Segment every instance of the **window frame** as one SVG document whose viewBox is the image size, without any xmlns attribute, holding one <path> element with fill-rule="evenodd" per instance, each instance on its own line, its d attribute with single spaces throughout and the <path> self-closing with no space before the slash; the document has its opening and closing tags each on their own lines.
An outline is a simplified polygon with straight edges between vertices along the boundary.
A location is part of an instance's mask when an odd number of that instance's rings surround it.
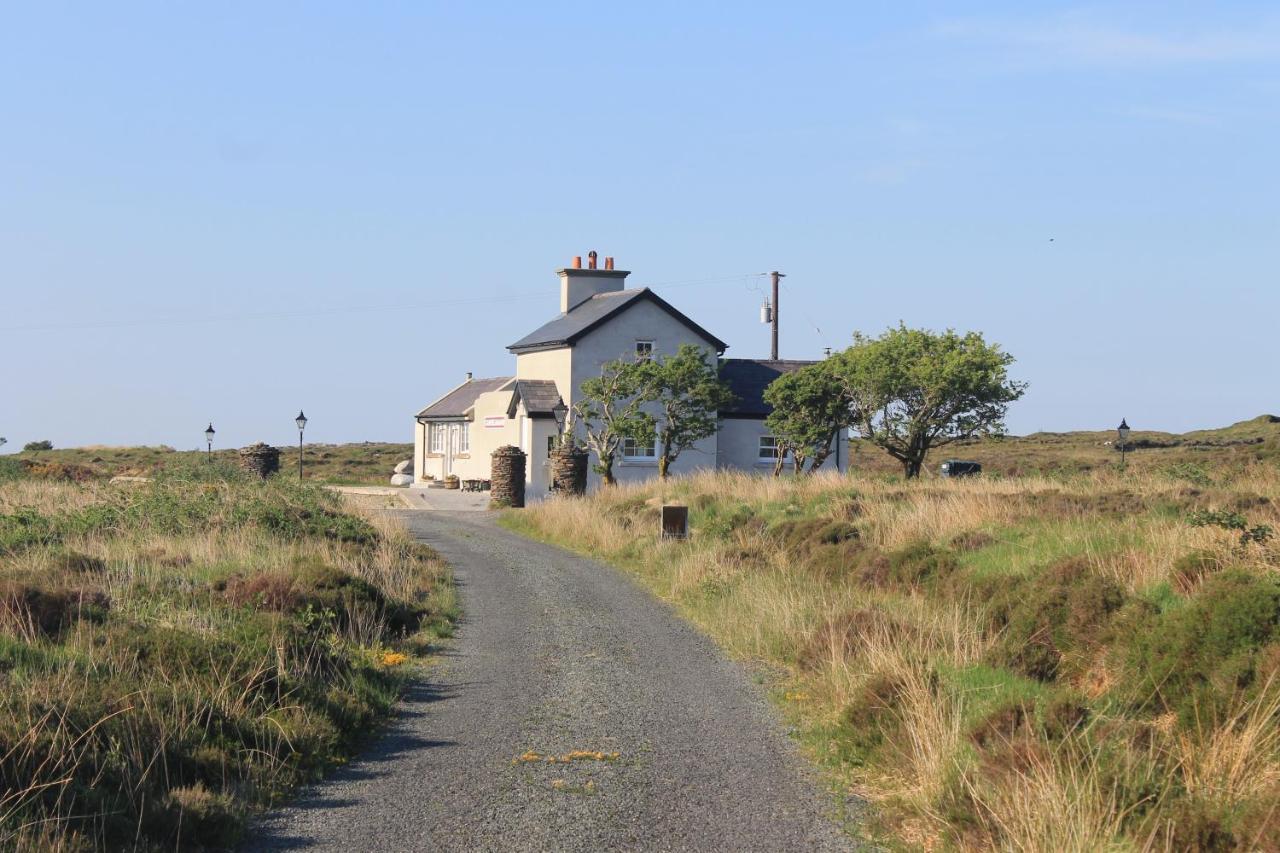
<svg viewBox="0 0 1280 853">
<path fill-rule="evenodd" d="M 784 460 L 787 454 L 784 450 L 780 455 L 778 442 L 776 436 L 769 434 L 759 436 L 757 451 L 757 462 L 760 464 L 767 463 L 771 464 L 775 463 L 781 456 Z M 772 450 L 766 456 L 766 449 Z M 771 448 L 766 443 L 771 444 Z"/>
<path fill-rule="evenodd" d="M 459 428 L 458 453 L 470 453 L 469 434 L 469 422 L 462 421 Z"/>
<path fill-rule="evenodd" d="M 436 423 L 428 423 L 428 429 L 429 433 L 428 438 L 429 452 L 433 454 L 443 454 L 445 446 L 445 433 L 444 424 Z"/>
<path fill-rule="evenodd" d="M 637 361 L 648 361 L 652 360 L 654 349 L 654 341 L 651 339 L 636 339 L 634 353 Z"/>
<path fill-rule="evenodd" d="M 641 455 L 633 452 L 638 447 L 638 443 L 634 438 L 624 438 L 619 448 L 622 460 L 626 462 L 656 462 L 658 458 L 658 445 L 656 437 L 652 438 L 643 448 L 650 451 L 649 455 Z M 629 446 L 632 452 L 627 451 Z"/>
</svg>

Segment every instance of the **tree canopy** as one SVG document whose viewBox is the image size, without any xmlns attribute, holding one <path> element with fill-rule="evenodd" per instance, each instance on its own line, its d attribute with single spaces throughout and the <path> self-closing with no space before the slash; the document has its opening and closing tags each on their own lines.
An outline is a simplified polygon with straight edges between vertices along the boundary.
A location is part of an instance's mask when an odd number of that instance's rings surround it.
<svg viewBox="0 0 1280 853">
<path fill-rule="evenodd" d="M 841 431 L 849 426 L 852 420 L 852 402 L 843 385 L 833 370 L 831 360 L 808 365 L 779 377 L 766 388 L 763 399 L 773 408 L 765 423 L 777 442 L 778 452 L 774 472 L 775 476 L 781 473 L 787 454 L 793 458 L 796 471 L 811 473 L 820 468 L 830 454 Z"/>
<path fill-rule="evenodd" d="M 1014 359 L 995 344 L 988 344 L 980 333 L 935 332 L 908 328 L 901 324 L 874 339 L 855 332 L 854 345 L 831 358 L 831 370 L 850 400 L 853 425 L 860 434 L 900 461 L 908 479 L 918 476 L 929 449 L 967 438 L 1003 433 L 1007 405 L 1023 396 L 1028 384 L 1009 379 L 1007 369 Z"/>
<path fill-rule="evenodd" d="M 601 375 L 583 381 L 579 390 L 579 396 L 572 408 L 572 419 L 583 426 L 584 441 L 590 451 L 595 453 L 598 461 L 593 467 L 606 485 L 614 485 L 613 467 L 619 449 L 626 438 L 647 442 L 653 439 L 654 431 L 653 417 L 642 409 L 647 399 L 642 364 L 619 358 L 602 366 Z"/>
<path fill-rule="evenodd" d="M 691 344 L 682 344 L 675 354 L 639 363 L 645 384 L 644 397 L 656 403 L 659 411 L 657 430 L 659 475 L 665 480 L 671 467 L 681 453 L 717 431 L 719 410 L 732 401 L 733 396 L 728 387 L 720 378 L 718 360 L 704 349 Z"/>
</svg>

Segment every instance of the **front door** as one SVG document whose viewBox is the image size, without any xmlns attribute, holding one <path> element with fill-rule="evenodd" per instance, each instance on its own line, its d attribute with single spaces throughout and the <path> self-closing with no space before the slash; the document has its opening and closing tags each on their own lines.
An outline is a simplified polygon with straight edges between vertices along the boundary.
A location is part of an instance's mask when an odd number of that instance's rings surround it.
<svg viewBox="0 0 1280 853">
<path fill-rule="evenodd" d="M 449 424 L 447 428 L 445 447 L 444 469 L 446 477 L 453 473 L 453 462 L 459 448 L 459 426 L 456 424 Z"/>
</svg>

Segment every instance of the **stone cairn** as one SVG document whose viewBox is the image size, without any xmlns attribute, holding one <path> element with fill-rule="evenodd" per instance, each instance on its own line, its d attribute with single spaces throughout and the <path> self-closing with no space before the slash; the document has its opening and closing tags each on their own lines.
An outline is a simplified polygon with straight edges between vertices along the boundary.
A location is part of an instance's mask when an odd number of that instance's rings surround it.
<svg viewBox="0 0 1280 853">
<path fill-rule="evenodd" d="M 586 489 L 588 458 L 587 452 L 571 444 L 567 444 L 556 449 L 552 454 L 551 472 L 554 490 L 561 494 L 578 496 L 584 494 Z"/>
<path fill-rule="evenodd" d="M 491 453 L 491 500 L 494 505 L 519 508 L 525 505 L 525 486 L 526 454 L 516 446 L 504 445 Z"/>
<path fill-rule="evenodd" d="M 280 464 L 280 450 L 259 441 L 259 443 L 240 449 L 241 465 L 244 469 L 264 479 L 279 470 Z"/>
</svg>

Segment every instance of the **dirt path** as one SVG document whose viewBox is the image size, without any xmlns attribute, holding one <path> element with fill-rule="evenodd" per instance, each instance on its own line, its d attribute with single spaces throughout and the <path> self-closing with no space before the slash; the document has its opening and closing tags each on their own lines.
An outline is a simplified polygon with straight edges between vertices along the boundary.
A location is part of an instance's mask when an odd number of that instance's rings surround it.
<svg viewBox="0 0 1280 853">
<path fill-rule="evenodd" d="M 854 845 L 830 819 L 831 807 L 745 670 L 724 658 L 711 643 L 616 570 L 504 531 L 486 514 L 405 513 L 411 529 L 453 563 L 466 616 L 442 665 L 409 694 L 393 727 L 358 760 L 254 828 L 248 850 L 402 850 L 845 850 Z M 562 763 L 517 760 L 528 752 L 561 757 L 578 750 L 605 754 Z"/>
</svg>

